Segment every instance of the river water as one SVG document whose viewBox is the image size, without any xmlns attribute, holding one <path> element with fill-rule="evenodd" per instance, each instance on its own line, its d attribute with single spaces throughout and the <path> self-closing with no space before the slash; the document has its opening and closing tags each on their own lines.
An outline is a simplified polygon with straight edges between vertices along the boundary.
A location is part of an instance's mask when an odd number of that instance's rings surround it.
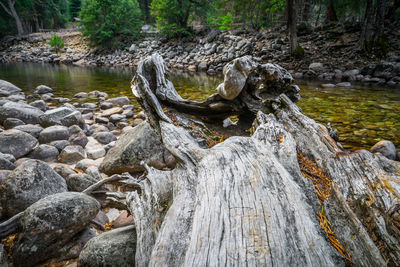
<svg viewBox="0 0 400 267">
<path fill-rule="evenodd" d="M 368 149 L 379 140 L 390 140 L 395 143 L 396 147 L 400 148 L 400 89 L 380 87 L 353 86 L 349 88 L 340 88 L 322 89 L 317 82 L 298 81 L 302 98 L 298 103 L 304 113 L 319 122 L 325 124 L 330 122 L 333 127 L 338 129 L 340 134 L 340 141 L 345 148 L 353 150 L 358 149 Z M 119 96 L 128 96 L 135 105 L 136 101 L 130 89 L 130 82 L 134 74 L 134 70 L 126 68 L 80 67 L 75 66 L 27 63 L 0 63 L 0 79 L 6 80 L 18 86 L 28 94 L 32 94 L 36 86 L 43 84 L 52 87 L 55 91 L 55 96 L 67 97 L 72 99 L 73 95 L 79 92 L 87 92 L 95 90 L 104 91 L 112 97 Z M 195 74 L 179 72 L 171 72 L 170 78 L 179 93 L 185 98 L 200 100 L 206 99 L 210 94 L 214 93 L 217 86 L 222 80 L 222 76 L 210 76 L 203 74 Z"/>
</svg>

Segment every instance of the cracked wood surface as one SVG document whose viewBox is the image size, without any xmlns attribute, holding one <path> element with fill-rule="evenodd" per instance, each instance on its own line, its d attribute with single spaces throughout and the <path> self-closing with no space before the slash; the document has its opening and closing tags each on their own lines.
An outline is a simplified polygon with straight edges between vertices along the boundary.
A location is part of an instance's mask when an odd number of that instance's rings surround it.
<svg viewBox="0 0 400 267">
<path fill-rule="evenodd" d="M 257 113 L 252 136 L 246 137 L 233 136 L 210 148 L 200 146 L 189 130 L 174 125 L 163 112 L 163 100 L 158 93 L 158 84 L 168 84 L 167 79 L 160 83 L 148 82 L 145 77 L 152 79 L 143 68 L 144 73 L 136 76 L 134 81 L 135 91 L 149 118 L 150 123 L 166 147 L 177 160 L 176 168 L 169 171 L 162 171 L 147 167 L 147 178 L 140 183 L 141 190 L 127 194 L 127 202 L 136 222 L 138 238 L 136 256 L 137 266 L 248 266 L 345 266 L 345 259 L 330 242 L 320 224 L 317 212 L 324 211 L 338 240 L 350 255 L 354 266 L 399 266 L 399 224 L 400 163 L 363 151 L 348 153 L 341 150 L 331 138 L 326 128 L 301 113 L 300 109 L 284 94 L 280 94 L 271 114 Z M 319 200 L 311 180 L 303 176 L 297 157 L 298 153 L 315 162 L 332 181 L 330 195 L 322 204 Z M 154 70 L 151 64 L 157 65 L 157 57 L 147 59 L 147 68 Z M 176 94 L 167 90 L 163 95 Z M 248 76 L 257 76 L 254 72 Z"/>
</svg>

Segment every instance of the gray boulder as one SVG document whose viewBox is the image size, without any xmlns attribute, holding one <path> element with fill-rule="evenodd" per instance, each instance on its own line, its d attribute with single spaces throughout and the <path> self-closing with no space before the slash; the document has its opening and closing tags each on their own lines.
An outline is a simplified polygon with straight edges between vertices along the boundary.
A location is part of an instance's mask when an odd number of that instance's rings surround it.
<svg viewBox="0 0 400 267">
<path fill-rule="evenodd" d="M 14 170 L 16 168 L 15 159 L 12 155 L 0 153 L 0 170 Z M 11 160 L 14 159 L 14 161 Z"/>
<path fill-rule="evenodd" d="M 60 152 L 66 147 L 72 144 L 67 140 L 55 140 L 57 141 L 53 141 L 48 144 L 55 147 L 58 149 L 59 153 Z"/>
<path fill-rule="evenodd" d="M 58 163 L 53 165 L 53 170 L 56 172 L 65 179 L 70 175 L 72 174 L 76 174 L 76 173 L 69 165 L 60 163 Z"/>
<path fill-rule="evenodd" d="M 0 97 L 7 97 L 14 94 L 21 92 L 22 90 L 16 86 L 4 80 L 0 80 Z"/>
<path fill-rule="evenodd" d="M 39 142 L 42 143 L 49 143 L 56 140 L 68 140 L 70 136 L 70 133 L 68 128 L 64 126 L 59 125 L 55 125 L 44 129 L 39 135 Z"/>
<path fill-rule="evenodd" d="M 49 258 L 57 256 L 57 251 L 65 245 L 72 238 L 87 227 L 98 212 L 100 208 L 100 204 L 93 198 L 85 194 L 70 192 L 55 194 L 42 199 L 35 203 L 25 210 L 23 217 L 21 219 L 22 233 L 16 245 L 12 256 L 14 261 L 15 266 L 33 266 Z"/>
<path fill-rule="evenodd" d="M 78 267 L 83 266 L 87 267 L 108 266 L 117 266 L 122 267 L 135 266 L 136 238 L 136 231 L 134 226 L 128 226 L 104 233 L 92 239 L 86 244 L 79 257 L 78 263 Z"/>
<path fill-rule="evenodd" d="M 43 115 L 39 116 L 39 122 L 43 127 L 47 127 L 55 125 L 61 125 L 69 127 L 70 126 L 74 125 L 78 125 L 82 128 L 84 124 L 84 120 L 80 112 L 66 107 L 60 107 L 58 108 L 46 111 Z"/>
<path fill-rule="evenodd" d="M 5 129 L 11 129 L 15 127 L 20 125 L 24 125 L 25 123 L 19 119 L 15 118 L 6 118 L 8 119 L 4 120 L 3 125 Z"/>
<path fill-rule="evenodd" d="M 30 159 L 24 162 L 15 169 L 0 185 L 0 201 L 3 208 L 6 213 L 10 217 L 26 209 L 26 208 L 40 199 L 53 194 L 67 191 L 67 186 L 65 180 L 60 176 L 46 163 L 42 161 Z"/>
<path fill-rule="evenodd" d="M 81 192 L 90 186 L 99 181 L 99 180 L 87 174 L 71 174 L 66 178 L 66 182 L 68 187 L 68 190 L 71 191 Z"/>
<path fill-rule="evenodd" d="M 315 63 L 311 63 L 309 66 L 309 70 L 311 70 L 317 72 L 323 71 L 325 68 L 323 64 L 322 63 L 314 62 Z"/>
<path fill-rule="evenodd" d="M 45 161 L 52 161 L 56 160 L 58 155 L 59 155 L 59 152 L 57 148 L 53 146 L 45 144 L 42 144 L 37 147 L 29 154 L 28 155 L 29 158 L 38 159 Z"/>
<path fill-rule="evenodd" d="M 38 86 L 37 86 L 34 92 L 34 93 L 38 94 L 42 94 L 53 93 L 53 89 L 45 85 L 40 85 Z"/>
<path fill-rule="evenodd" d="M 43 129 L 44 128 L 39 125 L 25 124 L 27 125 L 20 125 L 13 128 L 13 129 L 22 131 L 23 132 L 27 133 L 31 135 L 36 138 L 39 138 L 39 135 L 40 133 Z"/>
<path fill-rule="evenodd" d="M 10 175 L 12 171 L 10 170 L 0 170 L 0 183 L 4 180 Z M 0 205 L 0 218 L 2 217 L 1 213 L 2 215 L 1 209 L 2 211 L 2 207 Z"/>
<path fill-rule="evenodd" d="M 21 131 L 13 129 L 0 132 L 0 152 L 13 155 L 16 158 L 22 157 L 30 152 L 35 147 L 38 142 L 37 139 L 32 136 L 31 135 Z"/>
<path fill-rule="evenodd" d="M 91 137 L 88 138 L 89 141 L 86 146 L 85 148 L 86 154 L 87 152 L 87 157 L 94 160 L 105 156 L 106 152 L 106 151 L 103 145 L 98 142 L 95 138 Z"/>
<path fill-rule="evenodd" d="M 17 162 L 16 161 L 15 157 L 13 155 L 4 153 L 0 153 L 0 157 L 4 158 L 13 163 Z"/>
<path fill-rule="evenodd" d="M 140 162 L 143 161 L 151 165 L 163 164 L 164 160 L 163 155 L 166 150 L 161 143 L 147 122 L 145 122 L 123 133 L 116 142 L 115 146 L 108 151 L 100 167 L 101 171 L 109 175 L 113 174 L 117 174 L 125 172 L 132 172 L 144 170 Z"/>
<path fill-rule="evenodd" d="M 42 100 L 38 100 L 31 102 L 30 105 L 39 109 L 43 111 L 43 112 L 47 110 L 47 106 L 45 102 Z"/>
<path fill-rule="evenodd" d="M 370 150 L 373 153 L 379 153 L 388 158 L 388 159 L 395 160 L 396 158 L 396 149 L 394 145 L 391 141 L 383 140 L 384 141 L 380 141 L 373 146 Z"/>
<path fill-rule="evenodd" d="M 121 114 L 115 114 L 111 115 L 109 119 L 111 121 L 109 122 L 116 123 L 126 118 L 126 116 Z"/>
<path fill-rule="evenodd" d="M 58 159 L 61 163 L 72 164 L 73 164 L 87 157 L 84 149 L 80 146 L 76 145 L 71 145 L 66 147 L 61 151 L 61 152 L 58 158 Z"/>
<path fill-rule="evenodd" d="M 121 107 L 125 105 L 129 105 L 130 103 L 130 101 L 128 97 L 124 96 L 122 97 L 118 97 L 107 99 L 106 103 L 107 102 L 110 103 L 114 106 L 119 106 Z"/>
<path fill-rule="evenodd" d="M 97 132 L 92 135 L 99 143 L 103 144 L 107 144 L 113 141 L 117 140 L 116 136 L 113 134 L 109 132 Z"/>
<path fill-rule="evenodd" d="M 28 104 L 22 103 L 8 102 L 6 103 L 0 107 L 0 122 L 3 123 L 6 119 L 11 118 L 15 118 L 19 119 L 25 123 L 30 124 L 37 124 L 39 120 L 38 119 L 39 116 L 43 114 L 43 113 L 44 112 L 39 109 Z"/>
<path fill-rule="evenodd" d="M 83 148 L 87 145 L 88 141 L 88 139 L 86 135 L 82 129 L 78 126 L 76 125 L 74 125 L 69 127 L 70 136 L 69 139 L 68 139 L 71 144 L 75 145 L 79 145 L 83 147 Z"/>
</svg>

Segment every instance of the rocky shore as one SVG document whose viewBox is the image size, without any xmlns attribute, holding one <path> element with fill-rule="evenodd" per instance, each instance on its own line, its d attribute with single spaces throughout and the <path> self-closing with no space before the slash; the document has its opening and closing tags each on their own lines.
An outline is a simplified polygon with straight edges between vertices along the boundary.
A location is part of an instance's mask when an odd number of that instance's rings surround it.
<svg viewBox="0 0 400 267">
<path fill-rule="evenodd" d="M 125 173 L 126 178 L 135 176 L 143 171 L 142 162 L 162 170 L 173 168 L 176 161 L 163 146 L 153 133 L 145 119 L 144 113 L 133 114 L 134 107 L 127 97 L 109 98 L 106 93 L 95 91 L 87 93 L 83 92 L 76 94 L 72 100 L 53 97 L 53 89 L 44 85 L 38 85 L 34 95 L 25 95 L 21 89 L 8 82 L 0 80 L 0 240 L 0 266 L 33 266 L 47 261 L 48 265 L 60 261 L 69 266 L 76 266 L 79 254 L 87 243 L 79 266 L 85 266 L 86 261 L 93 263 L 102 261 L 104 257 L 110 266 L 129 266 L 130 262 L 125 260 L 127 253 L 135 249 L 135 240 L 130 237 L 135 234 L 132 217 L 127 210 L 102 196 L 102 192 L 117 192 L 121 190 L 117 184 L 107 184 L 100 187 L 96 199 L 82 192 L 91 186 L 115 174 Z M 9 219 L 19 221 L 20 229 L 17 234 L 7 234 Z M 101 235 L 104 231 L 108 231 L 106 235 Z"/>
<path fill-rule="evenodd" d="M 327 83 L 326 87 L 334 87 L 335 83 L 346 82 L 359 82 L 365 84 L 379 85 L 383 84 L 394 87 L 400 87 L 400 37 L 398 31 L 388 29 L 387 35 L 389 40 L 387 57 L 381 59 L 374 57 L 363 57 L 357 52 L 359 33 L 357 25 L 328 25 L 322 28 L 312 30 L 305 28 L 299 30 L 299 43 L 304 50 L 304 57 L 296 60 L 289 56 L 288 40 L 284 28 L 276 28 L 263 30 L 256 32 L 249 32 L 237 30 L 232 32 L 215 30 L 199 32 L 195 37 L 189 37 L 167 41 L 157 36 L 145 37 L 123 48 L 108 52 L 89 48 L 79 32 L 68 32 L 59 34 L 64 40 L 67 46 L 59 53 L 55 53 L 47 43 L 52 34 L 32 34 L 20 39 L 4 39 L 0 47 L 0 62 L 42 62 L 60 64 L 68 64 L 98 66 L 123 66 L 136 67 L 139 61 L 155 52 L 159 53 L 165 60 L 169 67 L 193 72 L 197 71 L 206 72 L 211 75 L 221 72 L 226 63 L 236 58 L 246 55 L 252 55 L 257 62 L 268 63 L 278 63 L 287 69 L 297 79 L 317 79 L 327 81 L 333 81 L 334 83 Z M 338 86 L 347 86 L 350 84 L 344 83 Z M 391 25 L 393 29 L 400 25 Z"/>
</svg>

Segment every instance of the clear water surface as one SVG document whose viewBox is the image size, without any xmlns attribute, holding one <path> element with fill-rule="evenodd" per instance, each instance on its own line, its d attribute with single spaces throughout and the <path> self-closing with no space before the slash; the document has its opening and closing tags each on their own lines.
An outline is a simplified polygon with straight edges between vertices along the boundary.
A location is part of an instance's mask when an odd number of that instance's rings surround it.
<svg viewBox="0 0 400 267">
<path fill-rule="evenodd" d="M 393 141 L 396 147 L 400 148 L 400 89 L 380 87 L 353 86 L 349 88 L 339 88 L 325 89 L 320 87 L 319 83 L 313 82 L 298 81 L 301 91 L 302 98 L 298 104 L 307 115 L 319 122 L 324 124 L 331 123 L 333 127 L 338 129 L 340 134 L 340 141 L 344 147 L 353 150 L 362 148 L 368 149 L 378 141 L 384 139 Z M 120 96 L 128 96 L 135 105 L 136 101 L 130 89 L 130 82 L 134 74 L 134 70 L 127 68 L 91 67 L 80 67 L 74 66 L 28 63 L 1 63 L 0 68 L 0 79 L 6 80 L 18 86 L 28 94 L 32 94 L 36 86 L 43 84 L 53 88 L 56 96 L 72 98 L 75 93 L 97 90 L 107 92 L 111 97 Z M 222 80 L 222 76 L 210 76 L 203 74 L 195 74 L 179 72 L 171 72 L 170 79 L 174 84 L 178 92 L 185 98 L 197 100 L 202 100 L 214 93 L 217 86 Z"/>
</svg>

